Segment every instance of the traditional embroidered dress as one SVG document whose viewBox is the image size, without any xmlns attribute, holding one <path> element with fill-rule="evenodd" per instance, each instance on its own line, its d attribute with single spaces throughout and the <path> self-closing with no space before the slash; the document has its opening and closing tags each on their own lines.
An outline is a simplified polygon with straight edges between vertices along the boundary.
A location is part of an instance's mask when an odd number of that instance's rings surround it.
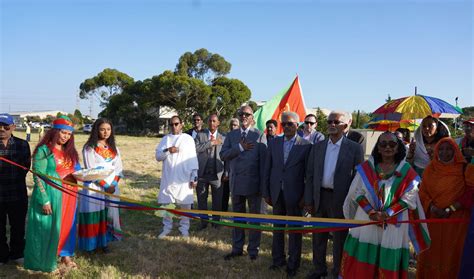
<svg viewBox="0 0 474 279">
<path fill-rule="evenodd" d="M 443 138 L 438 143 L 435 148 L 433 159 L 425 170 L 424 175 L 420 189 L 420 197 L 428 219 L 429 218 L 438 218 L 430 212 L 430 206 L 433 205 L 443 210 L 453 204 L 464 196 L 467 190 L 464 173 L 464 158 L 453 139 L 449 138 Z M 430 248 L 419 255 L 417 266 L 417 278 L 455 278 L 459 271 L 464 242 L 467 232 L 468 224 L 464 223 L 460 224 L 442 224 L 430 223 L 428 226 L 432 242 Z M 451 163 L 442 163 L 438 157 L 438 151 L 440 144 L 446 142 L 450 143 L 455 152 L 454 158 Z M 448 218 L 463 219 L 468 219 L 471 211 L 467 208 L 460 208 L 454 212 L 451 212 Z"/>
<path fill-rule="evenodd" d="M 90 251 L 100 248 L 106 247 L 108 242 L 122 239 L 122 234 L 119 209 L 115 207 L 109 207 L 106 202 L 81 196 L 79 206 L 79 249 L 83 250 Z M 107 169 L 112 169 L 115 171 L 102 181 L 86 184 L 87 187 L 98 190 L 104 191 L 113 185 L 115 188 L 114 195 L 119 195 L 120 191 L 118 186 L 118 182 L 122 176 L 122 162 L 118 151 L 116 155 L 110 148 L 98 146 L 94 148 L 89 146 L 84 146 L 83 153 L 84 163 L 86 168 L 94 168 L 101 167 Z M 118 200 L 118 199 L 85 189 L 80 191 L 86 195 L 108 200 Z"/>
<path fill-rule="evenodd" d="M 409 255 L 409 241 L 411 240 L 418 251 L 426 249 L 429 244 L 429 236 L 425 225 L 393 224 L 386 224 L 384 228 L 374 225 L 351 229 L 345 242 L 340 277 L 345 278 L 407 278 Z M 390 216 L 394 216 L 397 220 L 424 219 L 424 215 L 418 195 L 418 189 L 419 177 L 406 161 L 402 161 L 390 177 L 381 177 L 376 173 L 372 156 L 369 160 L 357 166 L 357 173 L 352 183 L 344 204 L 344 214 L 347 219 L 370 221 L 368 214 L 372 209 L 385 212 Z"/>
<path fill-rule="evenodd" d="M 34 188 L 30 202 L 30 207 L 28 213 L 28 217 L 24 263 L 26 269 L 36 270 L 46 272 L 51 272 L 55 270 L 57 266 L 57 256 L 73 256 L 76 242 L 76 222 L 77 194 L 71 195 L 58 190 L 47 184 L 35 175 L 34 177 Z M 66 159 L 62 150 L 54 149 L 51 151 L 46 145 L 42 145 L 38 149 L 33 160 L 33 170 L 40 173 L 62 179 L 80 168 L 79 164 L 74 165 L 70 160 Z M 50 203 L 52 210 L 52 215 L 44 215 L 42 206 Z M 77 188 L 57 181 L 54 181 L 73 193 L 77 192 Z"/>
</svg>

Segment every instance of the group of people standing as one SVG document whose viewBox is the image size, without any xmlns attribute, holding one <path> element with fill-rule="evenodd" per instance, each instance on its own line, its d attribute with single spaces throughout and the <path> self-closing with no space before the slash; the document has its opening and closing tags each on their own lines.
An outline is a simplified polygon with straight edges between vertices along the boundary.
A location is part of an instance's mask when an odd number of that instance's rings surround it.
<svg viewBox="0 0 474 279">
<path fill-rule="evenodd" d="M 352 118 L 349 113 L 332 111 L 327 118 L 327 138 L 317 130 L 316 115 L 306 115 L 303 130 L 298 130 L 300 119 L 296 113 L 286 112 L 281 114 L 282 136 L 275 135 L 278 123 L 274 120 L 267 121 L 265 134 L 254 128 L 253 112 L 250 106 L 242 106 L 238 112 L 239 118 L 231 121 L 230 130 L 225 136 L 218 131 L 219 119 L 215 114 L 208 116 L 208 129 L 203 129 L 203 117 L 197 113 L 193 117 L 194 128 L 182 133 L 183 121 L 178 115 L 170 119 L 171 134 L 164 137 L 156 149 L 156 159 L 164 163 L 158 203 L 163 204 L 175 203 L 182 208 L 190 209 L 193 202 L 193 189 L 196 189 L 198 210 L 207 210 L 208 190 L 212 189 L 212 211 L 221 211 L 226 201 L 224 185 L 228 182 L 233 212 L 262 213 L 262 198 L 275 215 L 300 216 L 306 215 L 325 218 L 342 218 L 381 222 L 383 225 L 372 225 L 329 233 L 313 233 L 313 258 L 314 270 L 307 278 L 322 278 L 330 273 L 333 277 L 349 278 L 376 277 L 406 278 L 410 259 L 410 240 L 418 254 L 418 278 L 433 276 L 437 278 L 456 277 L 460 269 L 468 218 L 472 204 L 473 166 L 467 163 L 463 155 L 473 151 L 469 146 L 474 138 L 473 133 L 467 133 L 463 149 L 450 138 L 442 122 L 430 116 L 424 119 L 421 126 L 415 133 L 415 140 L 406 143 L 394 133 L 386 132 L 379 137 L 369 159 L 365 161 L 361 144 L 364 140 L 362 135 L 349 129 Z M 271 271 L 284 268 L 290 278 L 296 274 L 301 262 L 302 234 L 289 233 L 288 252 L 285 252 L 285 238 L 283 232 L 273 232 Z M 245 233 L 242 228 L 234 228 L 232 234 L 232 249 L 223 259 L 230 260 L 244 255 Z M 250 261 L 258 259 L 261 232 L 249 229 L 247 251 Z M 416 221 L 426 217 L 431 218 L 452 218 L 465 220 L 459 224 L 421 224 Z M 331 236 L 333 243 L 333 267 L 329 272 L 326 260 L 327 243 Z M 217 215 L 201 221 L 199 230 L 207 229 L 209 221 L 214 228 L 219 228 Z M 189 219 L 183 215 L 179 223 L 182 236 L 189 237 Z M 164 226 L 159 238 L 166 238 L 172 230 L 172 220 L 164 218 Z M 455 245 L 447 252 L 445 247 Z M 422 178 L 423 170 L 428 178 Z M 455 234 L 456 241 L 449 240 Z"/>
<path fill-rule="evenodd" d="M 81 168 L 79 164 L 79 155 L 75 147 L 72 121 L 65 115 L 54 120 L 52 127 L 40 140 L 33 152 L 33 172 L 43 176 L 33 175 L 34 185 L 29 208 L 25 182 L 26 170 L 0 161 L 1 178 L 0 197 L 1 204 L 0 224 L 1 266 L 10 260 L 24 264 L 25 269 L 47 272 L 57 272 L 59 255 L 61 265 L 67 268 L 77 268 L 76 264 L 72 259 L 76 246 L 83 251 L 98 251 L 107 252 L 107 244 L 111 241 L 121 239 L 120 219 L 118 208 L 108 206 L 108 200 L 115 198 L 85 189 L 78 190 L 77 182 L 72 173 Z M 112 169 L 110 176 L 102 180 L 84 183 L 88 187 L 116 195 L 120 194 L 118 184 L 122 174 L 122 165 L 119 151 L 115 144 L 112 122 L 102 118 L 96 120 L 89 138 L 83 149 L 84 168 L 101 168 Z M 30 148 L 28 142 L 12 135 L 15 125 L 11 116 L 7 114 L 0 114 L 0 156 L 28 168 L 31 164 Z M 6 221 L 7 215 L 11 226 L 9 246 L 6 240 Z M 25 237 L 25 215 L 27 219 L 26 240 Z M 85 196 L 95 196 L 94 200 Z"/>
<path fill-rule="evenodd" d="M 192 209 L 196 192 L 198 210 L 207 210 L 208 195 L 212 193 L 212 211 L 227 211 L 230 197 L 233 212 L 262 214 L 262 200 L 277 215 L 356 219 L 381 223 L 347 230 L 313 234 L 313 271 L 307 278 L 319 278 L 327 276 L 346 278 L 378 277 L 407 278 L 411 241 L 418 255 L 417 277 L 453 278 L 474 275 L 472 261 L 474 222 L 465 223 L 472 215 L 471 209 L 474 203 L 473 120 L 465 121 L 465 137 L 455 142 L 442 122 L 431 116 L 426 117 L 415 133 L 415 139 L 408 144 L 389 131 L 381 134 L 368 160 L 364 160 L 361 134 L 350 130 L 351 114 L 332 110 L 327 119 L 327 138 L 317 130 L 317 117 L 310 114 L 305 117 L 303 130 L 298 130 L 300 119 L 295 112 L 283 112 L 281 116 L 282 136 L 275 134 L 278 123 L 273 120 L 267 121 L 266 134 L 255 128 L 251 106 L 241 106 L 238 117 L 230 121 L 230 131 L 225 135 L 219 132 L 220 121 L 217 113 L 207 117 L 207 129 L 203 128 L 204 118 L 198 114 L 193 115 L 193 129 L 183 133 L 183 119 L 174 115 L 169 121 L 170 133 L 164 136 L 156 148 L 156 160 L 163 163 L 158 203 L 162 205 L 174 204 L 183 209 Z M 49 176 L 45 181 L 34 175 L 35 185 L 28 210 L 25 180 L 27 171 L 1 162 L 0 225 L 1 264 L 11 260 L 24 261 L 24 268 L 49 272 L 56 270 L 58 255 L 63 266 L 73 268 L 77 266 L 72 259 L 77 242 L 80 250 L 107 252 L 107 244 L 122 237 L 118 208 L 109 205 L 106 201 L 117 198 L 85 189 L 79 191 L 71 174 L 79 168 L 79 155 L 75 148 L 72 121 L 66 117 L 59 117 L 33 151 L 33 171 Z M 114 170 L 106 179 L 86 183 L 87 187 L 115 195 L 120 193 L 118 185 L 123 169 L 111 122 L 102 118 L 94 123 L 91 134 L 83 149 L 84 168 L 104 167 Z M 301 263 L 302 234 L 290 232 L 287 253 L 284 232 L 273 232 L 271 270 L 285 269 L 289 278 L 296 275 Z M 12 136 L 15 126 L 10 115 L 0 114 L 0 155 L 26 167 L 32 164 L 28 142 Z M 232 249 L 223 259 L 230 260 L 244 255 L 245 232 L 241 227 L 232 230 Z M 249 230 L 247 251 L 250 261 L 258 260 L 261 231 Z M 210 222 L 213 228 L 219 229 L 220 219 L 217 215 L 201 220 L 198 230 L 205 230 Z M 160 239 L 166 238 L 172 231 L 173 223 L 171 216 L 165 214 Z M 190 219 L 182 215 L 178 229 L 183 237 L 189 237 Z M 456 224 L 417 223 L 416 219 L 455 219 Z M 332 238 L 333 269 L 328 269 L 326 254 L 328 238 Z M 6 243 L 5 226 L 7 215 L 11 226 L 10 245 Z M 24 243 L 25 215 L 29 220 Z M 62 187 L 65 191 L 59 191 L 54 186 Z"/>
</svg>

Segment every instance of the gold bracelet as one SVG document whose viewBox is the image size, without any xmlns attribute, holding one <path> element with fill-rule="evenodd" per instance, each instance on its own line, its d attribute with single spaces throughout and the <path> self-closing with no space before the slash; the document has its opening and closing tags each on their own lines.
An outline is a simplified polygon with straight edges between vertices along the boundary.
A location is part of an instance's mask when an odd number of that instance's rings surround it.
<svg viewBox="0 0 474 279">
<path fill-rule="evenodd" d="M 454 213 L 456 210 L 456 209 L 454 205 L 450 205 L 449 207 Z"/>
</svg>

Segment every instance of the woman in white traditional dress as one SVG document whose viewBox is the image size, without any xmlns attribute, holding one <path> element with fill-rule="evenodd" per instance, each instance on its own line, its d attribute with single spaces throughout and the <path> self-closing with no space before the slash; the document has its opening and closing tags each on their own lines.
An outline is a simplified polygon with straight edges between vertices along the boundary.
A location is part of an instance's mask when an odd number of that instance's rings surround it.
<svg viewBox="0 0 474 279">
<path fill-rule="evenodd" d="M 122 234 L 119 210 L 118 208 L 108 203 L 107 200 L 120 200 L 116 198 L 85 189 L 80 192 L 86 195 L 96 197 L 103 200 L 92 199 L 81 195 L 79 206 L 79 249 L 87 251 L 92 251 L 100 249 L 104 252 L 108 251 L 108 242 L 122 239 Z M 86 186 L 90 188 L 116 195 L 120 194 L 118 183 L 122 175 L 122 163 L 120 153 L 116 146 L 112 122 L 104 118 L 99 118 L 94 122 L 90 136 L 83 149 L 84 164 L 86 168 L 99 168 L 110 169 L 114 171 L 105 179 L 91 183 L 85 183 Z"/>
<path fill-rule="evenodd" d="M 407 278 L 409 255 L 409 240 L 413 242 L 416 250 L 426 249 L 430 241 L 425 225 L 393 224 L 389 220 L 403 221 L 420 218 L 424 220 L 424 213 L 418 195 L 419 176 L 404 159 L 406 150 L 402 142 L 393 133 L 385 132 L 380 136 L 369 160 L 357 166 L 357 173 L 352 183 L 343 208 L 346 219 L 352 219 L 368 221 L 385 221 L 380 225 L 369 225 L 351 229 L 345 242 L 340 277 L 345 278 Z"/>
</svg>

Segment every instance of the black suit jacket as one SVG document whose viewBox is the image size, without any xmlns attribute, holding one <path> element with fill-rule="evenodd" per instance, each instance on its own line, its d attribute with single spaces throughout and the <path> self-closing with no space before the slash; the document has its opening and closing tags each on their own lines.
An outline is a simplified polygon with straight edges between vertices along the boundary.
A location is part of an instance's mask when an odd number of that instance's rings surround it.
<svg viewBox="0 0 474 279">
<path fill-rule="evenodd" d="M 346 136 L 349 139 L 360 144 L 362 144 L 365 139 L 365 137 L 360 133 L 356 131 L 350 130 L 349 131 Z"/>
<path fill-rule="evenodd" d="M 343 137 L 336 165 L 334 179 L 334 206 L 335 210 L 339 211 L 339 215 L 342 215 L 342 208 L 347 194 L 356 171 L 354 168 L 364 160 L 363 150 L 361 145 L 344 137 Z M 313 205 L 316 213 L 318 211 L 320 202 L 320 193 L 322 186 L 322 182 L 324 171 L 324 163 L 329 137 L 323 141 L 316 143 L 312 148 L 308 159 L 306 175 L 306 184 L 304 196 L 305 198 L 305 205 Z"/>
</svg>

